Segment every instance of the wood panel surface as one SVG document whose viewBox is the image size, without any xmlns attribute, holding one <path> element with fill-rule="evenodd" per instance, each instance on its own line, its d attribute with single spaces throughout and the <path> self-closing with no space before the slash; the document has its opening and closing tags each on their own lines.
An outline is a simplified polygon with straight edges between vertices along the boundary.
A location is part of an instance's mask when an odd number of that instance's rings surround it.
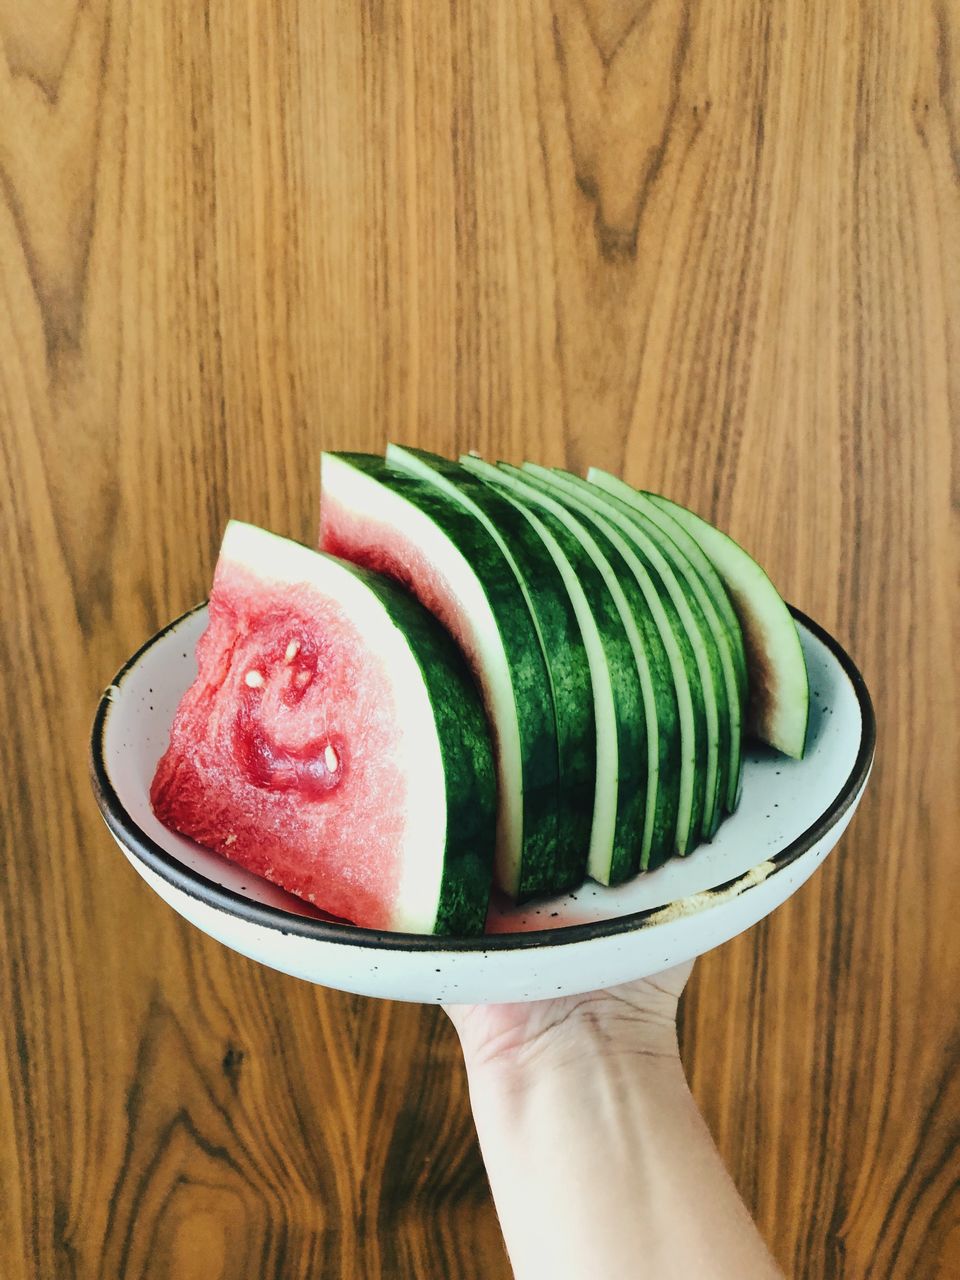
<svg viewBox="0 0 960 1280">
<path fill-rule="evenodd" d="M 757 552 L 787 596 L 840 636 L 862 666 L 877 701 L 881 743 L 870 794 L 836 857 L 772 919 L 700 962 L 683 1013 L 684 1054 L 698 1100 L 759 1226 L 791 1276 L 923 1279 L 960 1276 L 960 941 L 958 937 L 958 414 L 960 410 L 960 9 L 954 0 L 547 0 L 478 4 L 201 0 L 0 0 L 0 554 L 3 566 L 0 767 L 0 1273 L 8 1280 L 246 1280 L 273 1277 L 507 1277 L 509 1272 L 476 1146 L 455 1039 L 441 1012 L 317 991 L 232 955 L 186 926 L 135 878 L 102 828 L 87 785 L 86 739 L 96 696 L 118 665 L 152 630 L 205 594 L 224 521 L 232 514 L 308 540 L 316 529 L 320 448 L 382 448 L 386 440 L 609 468 L 696 506 Z"/>
</svg>

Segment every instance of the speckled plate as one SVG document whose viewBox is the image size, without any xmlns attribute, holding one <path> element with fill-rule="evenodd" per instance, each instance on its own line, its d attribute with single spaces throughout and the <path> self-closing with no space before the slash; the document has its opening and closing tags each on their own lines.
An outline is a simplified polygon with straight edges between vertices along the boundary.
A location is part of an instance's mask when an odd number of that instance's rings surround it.
<svg viewBox="0 0 960 1280">
<path fill-rule="evenodd" d="M 167 903 L 207 934 L 247 956 L 296 977 L 349 991 L 394 999 L 434 1002 L 497 1002 L 526 1000 L 593 989 L 648 975 L 717 946 L 768 915 L 804 883 L 840 839 L 864 791 L 874 754 L 875 722 L 869 694 L 855 665 L 836 640 L 794 609 L 811 678 L 812 703 L 807 753 L 800 762 L 753 745 L 746 755 L 742 804 L 709 844 L 615 890 L 588 882 L 574 894 L 517 908 L 491 908 L 486 937 L 466 940 L 377 932 L 339 922 L 159 824 L 149 805 L 149 786 L 179 700 L 196 675 L 194 648 L 208 618 L 205 604 L 167 625 L 125 664 L 99 702 L 92 734 L 92 782 L 106 824 L 134 868 Z"/>
</svg>

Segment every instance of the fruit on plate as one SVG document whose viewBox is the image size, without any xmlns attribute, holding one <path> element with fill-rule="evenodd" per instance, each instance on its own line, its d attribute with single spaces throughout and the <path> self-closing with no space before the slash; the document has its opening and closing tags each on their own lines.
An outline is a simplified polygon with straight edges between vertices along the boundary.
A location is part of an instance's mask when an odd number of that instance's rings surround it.
<svg viewBox="0 0 960 1280">
<path fill-rule="evenodd" d="M 499 543 L 475 514 L 431 484 L 388 467 L 382 458 L 366 454 L 327 453 L 321 458 L 321 548 L 400 582 L 442 622 L 464 652 L 481 689 L 493 732 L 499 794 L 496 863 L 497 885 L 517 902 L 538 894 L 555 893 L 578 883 L 583 873 L 558 860 L 558 749 L 556 720 L 547 664 L 531 611 L 517 573 Z M 511 544 L 520 550 L 516 530 L 510 529 Z"/>
<path fill-rule="evenodd" d="M 605 885 L 620 883 L 648 865 L 653 838 L 654 814 L 650 805 L 651 787 L 656 788 L 656 761 L 651 772 L 646 743 L 658 741 L 657 726 L 646 718 L 637 655 L 628 625 L 633 625 L 617 576 L 616 549 L 605 545 L 602 533 L 596 537 L 549 494 L 541 493 L 520 473 L 505 471 L 470 455 L 462 459 L 463 467 L 511 499 L 536 530 L 561 571 L 579 620 L 590 667 L 595 709 L 596 741 L 596 769 L 587 870 L 592 878 Z"/>
<path fill-rule="evenodd" d="M 719 825 L 725 800 L 734 809 L 739 790 L 741 751 L 740 692 L 737 685 L 733 656 L 721 621 L 712 604 L 706 586 L 692 564 L 673 539 L 643 511 L 567 472 L 540 468 L 529 463 L 524 467 L 606 516 L 635 547 L 668 593 L 693 654 L 703 693 L 708 749 L 702 834 L 709 840 Z"/>
<path fill-rule="evenodd" d="M 579 884 L 584 880 L 589 847 L 597 764 L 594 700 L 588 659 L 580 624 L 561 567 L 537 530 L 509 499 L 454 462 L 425 451 L 388 445 L 386 463 L 429 483 L 475 516 L 497 543 L 516 576 L 534 624 L 547 669 L 556 728 L 558 754 L 556 884 L 559 889 Z"/>
<path fill-rule="evenodd" d="M 496 800 L 493 756 L 481 701 L 462 655 L 433 616 L 387 579 L 251 526 L 231 521 L 224 536 L 209 605 L 209 625 L 197 647 L 198 677 L 182 699 L 150 793 L 160 821 L 331 913 L 374 929 L 468 935 L 482 932 L 488 904 L 494 842 Z"/>
<path fill-rule="evenodd" d="M 809 716 L 809 682 L 796 625 L 787 607 L 765 571 L 733 539 L 691 511 L 658 494 L 640 495 L 672 518 L 696 541 L 722 581 L 740 623 L 749 674 L 749 697 L 746 728 L 756 737 L 792 758 L 803 757 Z M 637 492 L 610 474 L 592 468 L 588 473 L 589 481 L 628 501 Z"/>
<path fill-rule="evenodd" d="M 610 520 L 570 493 L 559 493 L 551 483 L 529 472 L 501 463 L 500 467 L 508 473 L 523 477 L 536 492 L 553 497 L 595 536 L 602 535 L 605 548 L 612 547 L 616 566 L 616 586 L 622 614 L 631 633 L 645 695 L 648 716 L 657 723 L 669 707 L 676 706 L 675 731 L 679 736 L 679 770 L 669 778 L 677 787 L 676 823 L 669 852 L 683 855 L 695 848 L 701 836 L 705 809 L 708 755 L 708 739 L 703 690 L 699 680 L 694 655 L 682 623 L 662 580 L 640 547 L 622 534 Z M 666 659 L 652 668 L 648 656 L 657 640 Z M 654 672 L 662 678 L 652 686 Z M 665 668 L 669 670 L 669 679 L 663 680 Z M 649 675 L 642 675 L 645 664 Z"/>
<path fill-rule="evenodd" d="M 387 455 L 323 454 L 319 552 L 234 521 L 227 527 L 211 595 L 208 628 L 197 647 L 198 676 L 181 703 L 150 796 L 161 821 L 336 916 L 376 929 L 468 936 L 482 932 L 493 889 L 518 902 L 573 889 L 586 877 L 610 886 L 692 851 L 738 805 L 745 735 L 749 732 L 790 755 L 803 754 L 809 702 L 808 680 L 796 625 L 766 574 L 737 544 L 688 510 L 593 468 L 586 480 L 559 469 L 489 463 L 471 454 L 456 462 L 419 450 L 390 445 Z"/>
</svg>

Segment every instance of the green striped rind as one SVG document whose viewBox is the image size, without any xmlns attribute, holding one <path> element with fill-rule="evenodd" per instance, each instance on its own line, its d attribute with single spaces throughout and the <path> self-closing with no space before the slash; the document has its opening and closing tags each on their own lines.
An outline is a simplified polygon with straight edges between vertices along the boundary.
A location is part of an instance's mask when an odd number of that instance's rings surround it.
<svg viewBox="0 0 960 1280">
<path fill-rule="evenodd" d="M 595 535 L 565 505 L 514 468 L 497 468 L 472 457 L 463 457 L 463 465 L 499 487 L 503 487 L 522 504 L 535 512 L 572 566 L 598 632 L 603 651 L 603 671 L 612 699 L 615 741 L 611 749 L 616 769 L 616 813 L 611 840 L 606 848 L 596 844 L 591 847 L 590 875 L 606 885 L 621 882 L 647 866 L 657 817 L 657 759 L 648 757 L 648 744 L 658 742 L 655 721 L 650 721 L 638 664 L 637 646 L 632 642 L 629 628 L 635 625 L 620 581 L 627 576 L 614 548 L 599 533 Z M 611 779 L 598 772 L 598 784 Z"/>
<path fill-rule="evenodd" d="M 520 848 L 508 852 L 520 865 L 497 869 L 501 887 L 519 901 L 552 890 L 557 838 L 556 790 L 558 753 L 549 679 L 532 619 L 518 583 L 497 544 L 475 516 L 425 482 L 396 472 L 379 456 L 354 453 L 336 453 L 331 455 L 392 492 L 427 517 L 441 536 L 453 545 L 474 575 L 487 600 L 496 623 L 510 677 L 520 736 L 521 778 L 523 825 Z M 498 773 L 499 786 L 504 786 L 503 775 Z"/>
<path fill-rule="evenodd" d="M 590 848 L 589 875 L 603 884 L 619 884 L 637 873 L 643 860 L 646 795 L 648 788 L 648 753 L 643 698 L 633 652 L 621 615 L 595 558 L 603 554 L 589 549 L 590 535 L 561 503 L 531 487 L 522 475 L 512 475 L 472 456 L 460 458 L 463 466 L 509 496 L 547 531 L 547 536 L 573 571 L 603 650 L 602 672 L 593 672 L 597 681 L 605 680 L 612 709 L 616 779 L 598 775 L 598 786 L 616 786 L 613 820 L 604 839 L 594 830 Z"/>
<path fill-rule="evenodd" d="M 516 506 L 458 464 L 428 452 L 388 445 L 387 463 L 429 482 L 477 515 L 498 544 L 514 571 L 532 617 L 549 676 L 558 740 L 557 849 L 552 891 L 557 893 L 581 884 L 585 876 L 590 837 L 596 770 L 596 738 L 591 674 L 574 608 L 558 567 L 539 534 Z"/>
<path fill-rule="evenodd" d="M 430 614 L 389 580 L 352 564 L 349 570 L 361 577 L 405 637 L 420 671 L 434 716 L 443 765 L 446 802 L 446 839 L 433 934 L 472 937 L 483 932 L 492 882 L 497 802 L 495 766 L 489 730 L 480 697 L 462 654 L 447 633 Z"/>
<path fill-rule="evenodd" d="M 794 758 L 803 757 L 809 716 L 809 680 L 797 628 L 788 608 L 764 570 L 733 539 L 687 509 L 659 495 L 649 494 L 649 498 L 673 517 L 695 538 L 711 561 L 727 589 L 742 628 L 749 674 L 749 702 L 746 726 L 763 741 Z"/>
<path fill-rule="evenodd" d="M 714 835 L 721 818 L 721 805 L 735 807 L 741 772 L 741 705 L 733 655 L 724 626 L 701 577 L 674 540 L 646 513 L 572 474 L 558 470 L 550 473 L 561 484 L 609 515 L 621 529 L 656 558 L 657 551 L 662 559 L 661 573 L 676 604 L 694 649 L 703 686 L 709 736 L 716 742 L 713 772 L 708 769 L 707 790 L 709 804 L 705 805 L 704 834 L 707 839 Z"/>
<path fill-rule="evenodd" d="M 698 541 L 669 510 L 665 500 L 634 488 L 618 477 L 592 466 L 587 473 L 588 481 L 641 512 L 660 527 L 676 544 L 698 573 L 721 621 L 732 654 L 740 697 L 741 708 L 746 706 L 748 687 L 747 663 L 742 629 L 731 599 L 720 575 Z"/>
<path fill-rule="evenodd" d="M 742 631 L 737 616 L 721 578 L 699 544 L 676 519 L 644 493 L 638 492 L 618 478 L 596 468 L 589 468 L 587 480 L 643 515 L 674 543 L 693 571 L 688 580 L 696 593 L 718 646 L 730 717 L 730 737 L 731 757 L 723 803 L 731 814 L 738 806 L 742 783 L 743 755 L 743 731 L 748 693 L 746 657 Z"/>
<path fill-rule="evenodd" d="M 678 810 L 674 847 L 675 852 L 686 854 L 696 846 L 703 830 L 708 756 L 708 736 L 702 684 L 694 651 L 669 591 L 651 558 L 635 540 L 629 538 L 606 516 L 561 485 L 548 472 L 546 479 L 525 469 L 522 473 L 532 484 L 558 498 L 592 528 L 599 529 L 616 548 L 620 565 L 621 586 L 630 592 L 630 606 L 635 618 L 651 614 L 668 657 L 680 724 L 681 752 Z M 659 712 L 654 693 L 654 708 Z"/>
</svg>

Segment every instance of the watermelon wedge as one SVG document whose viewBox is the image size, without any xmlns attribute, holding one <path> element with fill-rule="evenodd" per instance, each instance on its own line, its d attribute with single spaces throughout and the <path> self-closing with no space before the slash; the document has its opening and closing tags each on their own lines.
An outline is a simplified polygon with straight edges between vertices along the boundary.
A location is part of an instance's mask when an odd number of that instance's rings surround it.
<svg viewBox="0 0 960 1280">
<path fill-rule="evenodd" d="M 702 833 L 707 840 L 715 834 L 722 816 L 722 802 L 738 796 L 741 758 L 741 709 L 732 652 L 727 648 L 727 636 L 702 580 L 677 544 L 643 512 L 573 474 L 557 469 L 550 471 L 527 463 L 524 467 L 544 479 L 551 479 L 561 490 L 573 494 L 608 518 L 655 565 L 657 574 L 670 594 L 693 649 L 704 696 L 708 741 L 708 761 Z"/>
<path fill-rule="evenodd" d="M 512 475 L 473 455 L 464 455 L 460 465 L 515 503 L 541 538 L 563 576 L 578 618 L 591 676 L 595 714 L 595 780 L 587 870 L 591 878 L 604 885 L 620 883 L 647 866 L 654 837 L 655 814 L 647 814 L 650 787 L 646 741 L 655 739 L 645 720 L 643 692 L 634 649 L 610 582 L 616 584 L 616 549 L 604 550 L 602 534 L 596 539 L 560 505 L 547 495 L 539 493 L 519 474 Z"/>
<path fill-rule="evenodd" d="M 569 867 L 557 861 L 558 742 L 549 675 L 533 619 L 514 571 L 496 541 L 475 515 L 428 483 L 389 468 L 382 458 L 367 454 L 324 453 L 321 470 L 321 545 L 324 550 L 398 580 L 439 619 L 460 646 L 481 688 L 493 731 L 498 785 L 498 821 L 495 872 L 498 886 L 515 901 L 570 887 Z"/>
<path fill-rule="evenodd" d="M 742 630 L 749 672 L 749 697 L 746 726 L 756 737 L 789 756 L 800 759 L 804 754 L 809 714 L 809 681 L 797 626 L 784 600 L 762 567 L 729 536 L 689 510 L 659 495 L 647 494 L 650 500 L 674 518 L 699 544 L 721 578 L 736 611 Z M 599 485 L 605 484 L 601 474 L 590 472 L 590 479 Z"/>
<path fill-rule="evenodd" d="M 706 792 L 708 739 L 703 690 L 689 637 L 669 593 L 654 564 L 637 543 L 631 542 L 607 519 L 571 493 L 563 492 L 525 469 L 521 470 L 502 462 L 497 465 L 507 473 L 522 479 L 541 495 L 550 495 L 589 529 L 593 538 L 602 533 L 605 547 L 613 547 L 617 566 L 615 588 L 625 621 L 631 631 L 650 721 L 657 725 L 661 708 L 671 696 L 675 699 L 681 756 L 678 782 L 677 817 L 673 849 L 682 856 L 696 847 L 701 831 Z M 673 687 L 672 696 L 666 687 L 654 688 L 650 658 L 654 633 L 659 635 Z M 647 741 L 653 743 L 663 741 L 659 727 L 654 734 L 648 728 Z M 658 661 L 655 673 L 666 674 Z"/>
<path fill-rule="evenodd" d="M 472 513 L 496 541 L 519 584 L 531 616 L 546 666 L 555 718 L 558 747 L 557 836 L 556 864 L 558 889 L 581 884 L 585 874 L 591 830 L 597 759 L 595 713 L 591 676 L 582 631 L 561 569 L 522 509 L 460 465 L 430 452 L 387 444 L 386 463 L 427 482 Z"/>
<path fill-rule="evenodd" d="M 440 626 L 416 601 L 382 578 L 249 525 L 231 521 L 224 536 L 209 606 L 209 624 L 197 647 L 198 676 L 181 701 L 150 795 L 160 821 L 335 915 L 372 929 L 464 935 L 482 933 L 491 883 L 496 806 L 493 756 L 481 701 L 462 656 Z"/>
</svg>

